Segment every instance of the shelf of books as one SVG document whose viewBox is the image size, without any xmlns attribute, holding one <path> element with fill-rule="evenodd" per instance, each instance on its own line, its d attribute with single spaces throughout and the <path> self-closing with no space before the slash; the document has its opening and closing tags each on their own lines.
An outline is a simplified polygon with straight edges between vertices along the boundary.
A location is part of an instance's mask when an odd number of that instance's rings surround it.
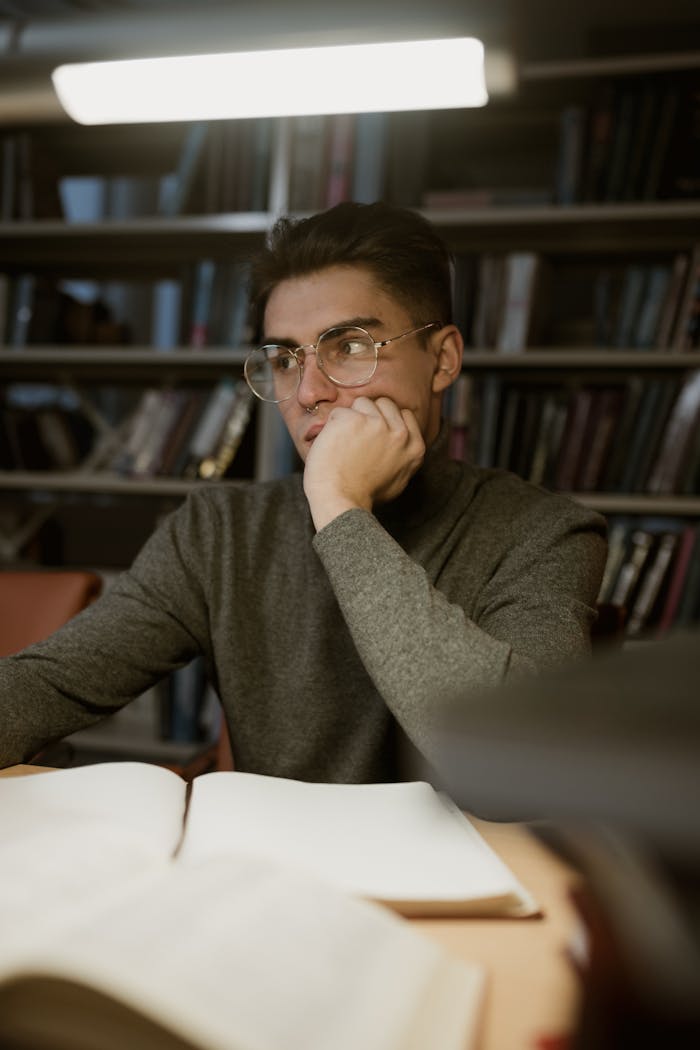
<svg viewBox="0 0 700 1050">
<path fill-rule="evenodd" d="M 676 536 L 669 566 L 681 558 L 683 529 L 696 529 L 700 513 L 698 408 L 700 353 L 700 51 L 526 64 L 517 93 L 477 111 L 347 115 L 152 127 L 0 129 L 0 347 L 3 428 L 0 432 L 0 526 L 23 498 L 38 518 L 80 496 L 113 508 L 133 495 L 177 500 L 194 484 L 272 476 L 297 466 L 273 410 L 252 403 L 240 383 L 245 347 L 254 337 L 247 309 L 248 258 L 280 213 L 306 214 L 345 199 L 387 201 L 421 210 L 437 226 L 455 253 L 455 316 L 468 342 L 463 375 L 447 401 L 454 452 L 572 494 L 610 517 L 627 519 L 629 559 L 633 532 L 650 522 L 646 565 L 661 564 Z M 226 401 L 240 431 L 223 455 L 224 413 L 215 414 L 218 444 L 197 442 L 207 416 Z M 645 624 L 658 623 L 670 567 Z M 605 591 L 633 604 L 643 580 L 641 569 L 630 591 Z M 12 557 L 28 556 L 18 541 L 6 543 Z M 27 537 L 26 513 L 15 536 Z"/>
</svg>

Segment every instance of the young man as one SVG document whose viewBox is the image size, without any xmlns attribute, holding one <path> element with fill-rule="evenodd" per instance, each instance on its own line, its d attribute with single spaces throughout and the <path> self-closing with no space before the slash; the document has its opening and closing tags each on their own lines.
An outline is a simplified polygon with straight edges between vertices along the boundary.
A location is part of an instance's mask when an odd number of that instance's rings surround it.
<svg viewBox="0 0 700 1050">
<path fill-rule="evenodd" d="M 277 402 L 304 465 L 303 474 L 237 491 L 201 486 L 149 539 L 131 567 L 98 602 L 48 640 L 4 661 L 0 669 L 0 763 L 23 761 L 44 744 L 112 713 L 173 669 L 201 653 L 225 709 L 237 769 L 302 779 L 364 781 L 394 778 L 397 741 L 404 732 L 420 749 L 440 697 L 553 666 L 585 653 L 605 556 L 604 522 L 572 501 L 537 489 L 513 476 L 448 461 L 440 412 L 442 396 L 461 369 L 462 337 L 451 321 L 449 256 L 435 232 L 417 213 L 376 205 L 345 204 L 298 223 L 281 219 L 254 269 L 253 296 L 264 343 L 246 362 L 246 379 L 259 397 Z"/>
</svg>

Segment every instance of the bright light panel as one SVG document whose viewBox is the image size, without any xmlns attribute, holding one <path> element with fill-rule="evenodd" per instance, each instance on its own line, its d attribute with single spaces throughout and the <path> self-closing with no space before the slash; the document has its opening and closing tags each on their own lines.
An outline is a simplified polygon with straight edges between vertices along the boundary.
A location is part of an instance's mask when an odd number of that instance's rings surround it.
<svg viewBox="0 0 700 1050">
<path fill-rule="evenodd" d="M 465 37 L 445 39 L 184 56 L 161 58 L 66 64 L 53 71 L 52 78 L 60 103 L 71 118 L 82 124 L 136 123 L 342 113 L 455 108 L 482 106 L 488 101 L 484 70 L 484 48 L 480 40 Z"/>
</svg>

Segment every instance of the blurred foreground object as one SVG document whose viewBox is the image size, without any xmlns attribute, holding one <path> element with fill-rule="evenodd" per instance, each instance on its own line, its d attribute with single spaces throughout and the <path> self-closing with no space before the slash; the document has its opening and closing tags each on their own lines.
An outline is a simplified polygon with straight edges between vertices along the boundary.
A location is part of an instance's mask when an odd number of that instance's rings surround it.
<svg viewBox="0 0 700 1050">
<path fill-rule="evenodd" d="M 469 812 L 492 819 L 529 821 L 535 834 L 577 867 L 584 877 L 575 901 L 582 921 L 583 944 L 574 954 L 584 983 L 581 1016 L 570 1050 L 606 1050 L 622 1046 L 696 1048 L 700 1043 L 700 633 L 684 631 L 661 641 L 609 654 L 553 674 L 455 699 L 435 729 L 432 751 L 433 781 Z"/>
</svg>

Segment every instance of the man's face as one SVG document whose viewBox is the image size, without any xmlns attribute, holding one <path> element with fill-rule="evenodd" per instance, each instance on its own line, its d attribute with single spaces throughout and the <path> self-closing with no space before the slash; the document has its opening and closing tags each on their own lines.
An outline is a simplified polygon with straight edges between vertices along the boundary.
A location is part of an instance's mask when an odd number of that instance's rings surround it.
<svg viewBox="0 0 700 1050">
<path fill-rule="evenodd" d="M 439 428 L 442 390 L 433 388 L 439 365 L 429 337 L 426 346 L 422 337 L 409 336 L 380 349 L 377 368 L 371 380 L 362 386 L 341 387 L 331 382 L 319 368 L 314 352 L 306 352 L 303 376 L 298 391 L 278 406 L 300 457 L 304 462 L 312 443 L 335 406 L 350 407 L 358 396 L 391 398 L 400 408 L 410 408 L 414 413 L 427 445 L 433 441 Z M 334 266 L 309 275 L 280 282 L 270 295 L 264 315 L 264 342 L 295 346 L 315 344 L 322 333 L 334 327 L 349 324 L 362 326 L 378 341 L 394 337 L 415 327 L 416 322 L 401 305 L 381 288 L 367 269 L 353 266 Z M 319 406 L 313 415 L 306 411 L 315 405 Z M 425 323 L 439 318 L 419 318 Z"/>
</svg>

